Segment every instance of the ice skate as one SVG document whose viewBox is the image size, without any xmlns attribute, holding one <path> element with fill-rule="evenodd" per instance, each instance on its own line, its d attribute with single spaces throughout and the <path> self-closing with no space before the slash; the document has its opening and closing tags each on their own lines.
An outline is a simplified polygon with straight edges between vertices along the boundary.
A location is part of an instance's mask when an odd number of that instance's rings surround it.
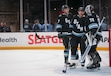
<svg viewBox="0 0 111 76">
<path fill-rule="evenodd" d="M 79 61 L 78 62 L 79 57 L 78 54 L 74 56 L 71 56 L 70 64 L 69 67 L 72 68 L 76 68 L 77 65 L 78 67 Z"/>
<path fill-rule="evenodd" d="M 81 67 L 84 67 L 85 66 L 85 62 L 83 62 L 82 64 L 81 62 Z"/>
<path fill-rule="evenodd" d="M 94 63 L 89 65 L 88 64 L 87 69 L 97 70 L 100 70 L 100 63 L 96 63 L 95 65 Z"/>
</svg>

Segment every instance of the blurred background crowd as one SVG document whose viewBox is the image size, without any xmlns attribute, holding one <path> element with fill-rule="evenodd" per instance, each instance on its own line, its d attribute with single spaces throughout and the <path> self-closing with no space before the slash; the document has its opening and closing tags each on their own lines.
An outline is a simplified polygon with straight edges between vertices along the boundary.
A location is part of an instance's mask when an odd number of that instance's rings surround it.
<svg viewBox="0 0 111 76">
<path fill-rule="evenodd" d="M 55 32 L 56 30 L 55 31 L 56 24 L 54 25 L 55 24 L 51 24 L 46 21 L 45 20 L 44 24 L 41 24 L 39 21 L 39 19 L 34 20 L 34 22 L 32 23 L 30 23 L 29 19 L 25 19 L 23 26 L 23 31 L 21 32 Z M 0 32 L 11 32 L 11 27 L 9 24 L 8 26 L 6 22 L 1 22 L 0 25 Z M 108 25 L 105 23 L 103 23 L 101 29 L 103 31 L 108 31 Z"/>
<path fill-rule="evenodd" d="M 24 23 L 23 28 L 25 32 L 46 32 L 44 31 L 48 32 L 52 32 L 56 30 L 55 29 L 53 25 L 48 23 L 46 20 L 44 23 L 45 24 L 41 24 L 39 21 L 39 19 L 34 20 L 34 23 L 33 24 L 28 21 L 30 20 L 26 19 L 25 19 Z"/>
<path fill-rule="evenodd" d="M 88 4 L 93 4 L 91 5 L 95 6 L 95 11 L 100 17 L 101 20 L 104 15 L 106 18 L 101 28 L 103 31 L 107 31 L 109 27 L 111 24 L 111 6 L 111 0 L 81 0 L 0 0 L 0 28 L 0 32 L 31 32 L 37 31 L 38 32 L 55 32 L 56 23 L 57 21 L 58 15 L 62 13 L 61 8 L 61 7 L 63 4 L 67 4 L 71 7 L 70 8 L 71 13 L 76 14 L 78 7 L 83 6 L 85 7 Z M 20 23 L 21 21 L 21 13 L 20 15 L 21 4 L 23 7 L 22 6 L 23 17 L 22 24 Z M 46 5 L 46 7 L 44 3 L 48 4 Z M 44 18 L 48 17 L 47 18 L 47 19 Z M 22 3 L 20 2 L 22 1 Z"/>
</svg>

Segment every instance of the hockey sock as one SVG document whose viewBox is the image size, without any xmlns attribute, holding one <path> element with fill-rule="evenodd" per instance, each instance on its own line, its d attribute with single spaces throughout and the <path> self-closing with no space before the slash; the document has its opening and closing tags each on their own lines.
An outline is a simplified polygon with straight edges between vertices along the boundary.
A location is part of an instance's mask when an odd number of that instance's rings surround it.
<svg viewBox="0 0 111 76">
<path fill-rule="evenodd" d="M 65 49 L 64 52 L 65 63 L 68 63 L 69 51 L 68 49 Z"/>
</svg>

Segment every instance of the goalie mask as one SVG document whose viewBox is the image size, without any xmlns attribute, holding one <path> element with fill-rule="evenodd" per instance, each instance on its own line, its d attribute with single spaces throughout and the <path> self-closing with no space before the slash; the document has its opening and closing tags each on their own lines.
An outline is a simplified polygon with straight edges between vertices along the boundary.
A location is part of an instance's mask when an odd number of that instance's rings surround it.
<svg viewBox="0 0 111 76">
<path fill-rule="evenodd" d="M 94 7 L 91 5 L 87 5 L 85 9 L 86 14 L 89 16 L 91 16 L 94 10 Z"/>
</svg>

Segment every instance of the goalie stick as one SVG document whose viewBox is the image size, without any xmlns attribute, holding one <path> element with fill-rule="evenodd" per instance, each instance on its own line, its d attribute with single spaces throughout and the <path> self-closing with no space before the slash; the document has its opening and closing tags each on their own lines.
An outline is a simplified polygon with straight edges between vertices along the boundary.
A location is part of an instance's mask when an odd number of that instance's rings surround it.
<svg viewBox="0 0 111 76">
<path fill-rule="evenodd" d="M 96 32 L 93 37 L 93 38 L 87 34 L 86 35 L 86 36 L 88 40 L 89 44 L 86 49 L 82 57 L 81 58 L 80 62 L 84 62 L 85 58 L 88 54 L 94 42 L 91 41 L 96 37 L 97 33 L 99 30 L 105 18 L 104 16 L 103 18 L 100 23 L 100 20 L 98 20 L 99 26 Z"/>
</svg>

